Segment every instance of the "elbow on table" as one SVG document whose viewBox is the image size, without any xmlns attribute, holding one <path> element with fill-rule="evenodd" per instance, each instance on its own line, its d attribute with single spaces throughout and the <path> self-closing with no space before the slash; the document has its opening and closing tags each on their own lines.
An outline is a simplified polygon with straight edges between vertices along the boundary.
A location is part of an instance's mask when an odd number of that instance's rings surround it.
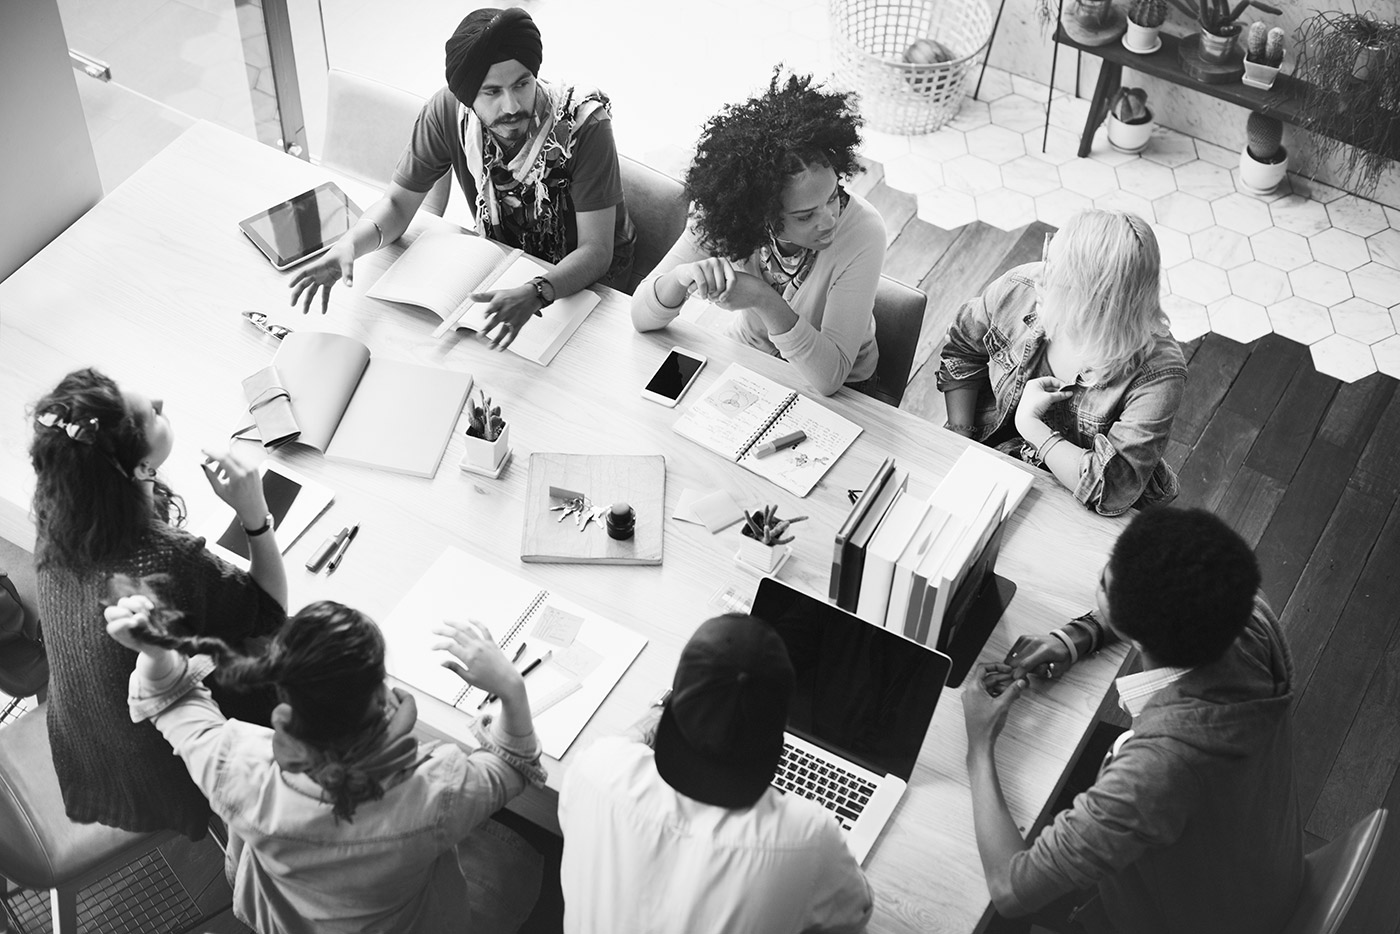
<svg viewBox="0 0 1400 934">
<path fill-rule="evenodd" d="M 630 310 L 631 320 L 635 330 L 639 332 L 646 332 L 661 329 L 668 325 L 675 316 L 665 317 L 659 314 L 649 307 L 646 297 L 646 291 L 652 288 L 651 280 L 644 280 L 637 288 L 631 299 Z"/>
<path fill-rule="evenodd" d="M 1025 916 L 1031 912 L 1016 897 L 1011 887 L 1008 874 L 1002 873 L 987 880 L 992 904 L 999 914 L 1006 918 L 1017 918 Z"/>
</svg>

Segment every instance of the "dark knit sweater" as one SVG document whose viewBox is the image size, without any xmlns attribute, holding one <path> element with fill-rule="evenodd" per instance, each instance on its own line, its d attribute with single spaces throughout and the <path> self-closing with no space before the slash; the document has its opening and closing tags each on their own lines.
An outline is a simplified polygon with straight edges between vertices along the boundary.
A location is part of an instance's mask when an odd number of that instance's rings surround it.
<svg viewBox="0 0 1400 934">
<path fill-rule="evenodd" d="M 251 577 L 205 550 L 204 539 L 155 523 L 132 555 L 80 573 L 50 566 L 38 571 L 38 604 L 51 667 L 47 721 L 54 764 L 69 818 L 78 822 L 97 822 L 141 833 L 171 828 L 195 840 L 204 836 L 210 813 L 206 800 L 164 738 L 150 722 L 131 723 L 126 698 L 135 655 L 107 636 L 102 605 L 109 574 L 170 575 L 161 597 L 185 612 L 190 631 L 223 638 L 236 648 L 250 638 L 272 634 L 285 620 L 284 610 Z M 220 695 L 215 687 L 215 696 L 228 716 L 266 724 L 276 698 Z"/>
</svg>

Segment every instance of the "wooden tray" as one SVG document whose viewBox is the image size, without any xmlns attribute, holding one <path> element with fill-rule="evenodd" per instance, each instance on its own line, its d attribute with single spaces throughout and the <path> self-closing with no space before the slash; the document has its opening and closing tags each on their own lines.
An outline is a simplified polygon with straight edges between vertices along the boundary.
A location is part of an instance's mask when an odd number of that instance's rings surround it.
<svg viewBox="0 0 1400 934">
<path fill-rule="evenodd" d="M 560 563 L 658 565 L 662 563 L 665 483 L 665 458 L 660 455 L 590 455 L 555 453 L 537 453 L 530 455 L 520 560 L 529 563 Z M 619 541 L 609 537 L 601 519 L 580 530 L 572 516 L 559 521 L 559 513 L 549 509 L 561 502 L 550 497 L 551 486 L 585 493 L 596 508 L 624 500 L 632 506 L 637 518 L 633 538 Z"/>
</svg>

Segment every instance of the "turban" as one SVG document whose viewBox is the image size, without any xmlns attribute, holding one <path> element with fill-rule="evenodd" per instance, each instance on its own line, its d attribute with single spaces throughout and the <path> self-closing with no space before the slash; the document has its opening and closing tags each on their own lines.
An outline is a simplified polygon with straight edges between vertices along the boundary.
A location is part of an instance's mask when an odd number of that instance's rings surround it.
<svg viewBox="0 0 1400 934">
<path fill-rule="evenodd" d="M 542 59 L 542 43 L 539 30 L 528 13 L 518 7 L 504 10 L 487 8 L 474 11 L 464 18 L 446 44 L 446 77 L 449 88 L 459 101 L 471 106 L 477 95 L 488 71 L 492 65 L 513 60 L 518 61 L 537 77 Z"/>
</svg>

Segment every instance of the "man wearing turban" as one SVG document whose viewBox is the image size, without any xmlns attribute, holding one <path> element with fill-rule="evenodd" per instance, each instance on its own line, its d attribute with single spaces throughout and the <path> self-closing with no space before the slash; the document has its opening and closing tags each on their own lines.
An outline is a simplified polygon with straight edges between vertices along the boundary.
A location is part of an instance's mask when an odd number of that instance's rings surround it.
<svg viewBox="0 0 1400 934">
<path fill-rule="evenodd" d="M 291 281 L 293 305 L 300 299 L 306 312 L 319 288 L 323 313 L 327 310 L 331 285 L 342 277 L 351 286 L 354 259 L 400 237 L 433 184 L 451 170 L 471 202 L 481 233 L 557 265 L 553 271 L 518 287 L 474 294 L 472 299 L 487 303 L 485 333 L 502 349 L 549 303 L 600 281 L 609 285 L 624 283 L 631 269 L 634 234 L 624 203 L 608 99 L 601 91 L 537 80 L 543 52 L 539 30 L 524 9 L 479 9 L 466 16 L 446 44 L 446 85 L 425 104 L 384 198 L 369 208 L 351 231 Z"/>
</svg>

